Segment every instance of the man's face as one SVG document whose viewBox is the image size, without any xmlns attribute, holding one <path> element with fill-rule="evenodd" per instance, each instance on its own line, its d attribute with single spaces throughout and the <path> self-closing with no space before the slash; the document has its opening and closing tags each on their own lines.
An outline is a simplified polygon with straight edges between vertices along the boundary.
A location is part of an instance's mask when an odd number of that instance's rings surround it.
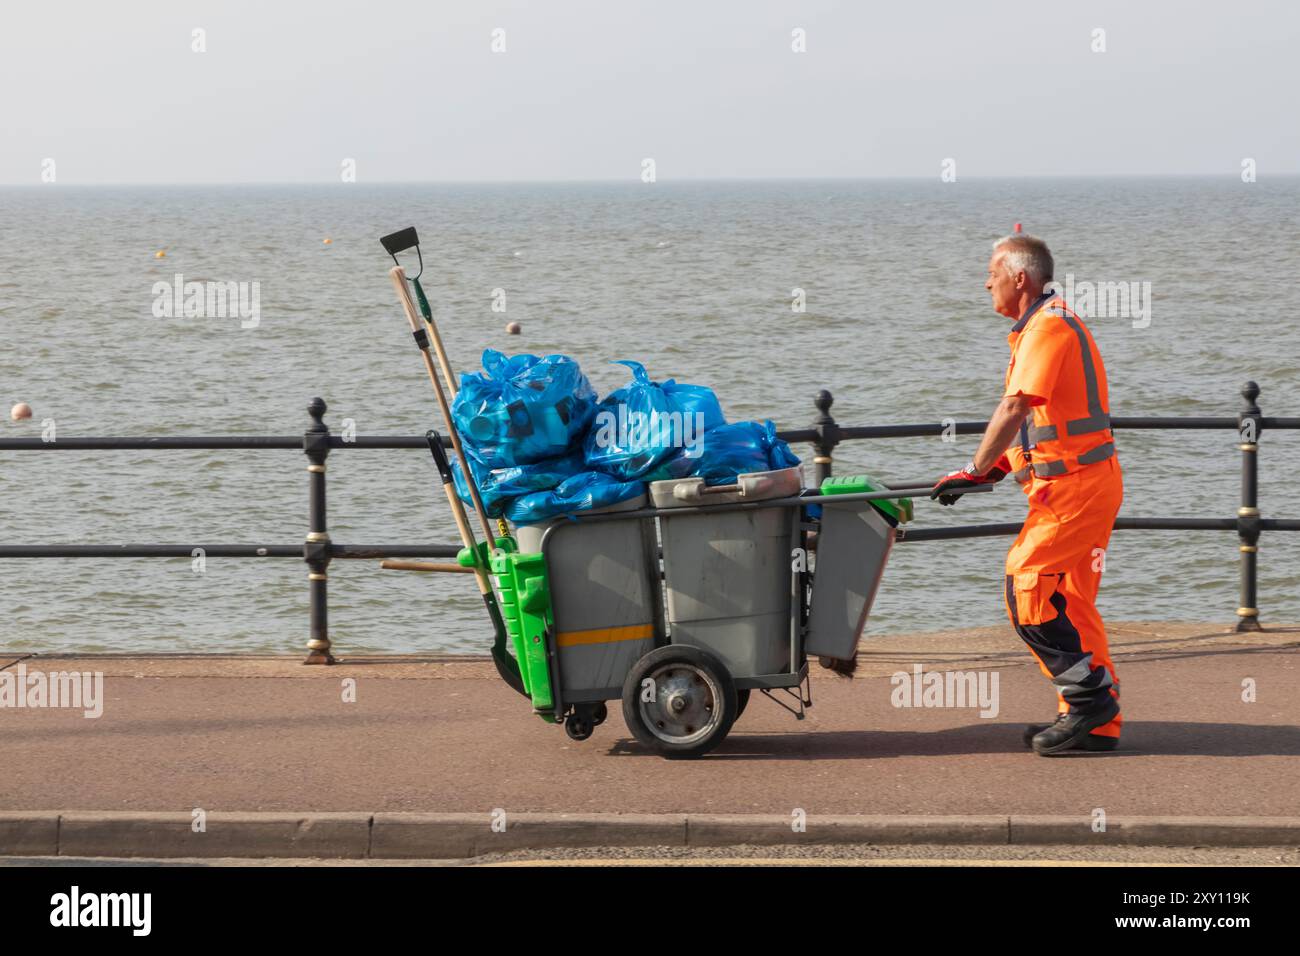
<svg viewBox="0 0 1300 956">
<path fill-rule="evenodd" d="M 985 288 L 990 292 L 995 311 L 1006 317 L 1017 318 L 1021 285 L 1023 281 L 1023 273 L 1011 273 L 1006 266 L 1004 260 L 1006 255 L 1006 251 L 996 251 L 988 263 L 988 275 Z"/>
</svg>

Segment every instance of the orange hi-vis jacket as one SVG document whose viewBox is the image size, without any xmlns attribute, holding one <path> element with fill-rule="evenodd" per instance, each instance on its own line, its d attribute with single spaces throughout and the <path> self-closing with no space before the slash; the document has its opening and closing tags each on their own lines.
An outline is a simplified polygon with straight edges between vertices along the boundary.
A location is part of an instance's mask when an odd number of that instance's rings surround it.
<svg viewBox="0 0 1300 956">
<path fill-rule="evenodd" d="M 1023 484 L 1033 475 L 1046 478 L 1071 473 L 1086 465 L 1111 458 L 1115 451 L 1110 425 L 1107 382 L 1101 356 L 1086 326 L 1065 304 L 1059 294 L 1044 293 L 1007 334 L 1012 353 L 1006 375 L 1005 395 L 1024 394 L 1038 398 L 1020 431 L 1020 441 L 1007 450 L 1015 479 Z"/>
</svg>

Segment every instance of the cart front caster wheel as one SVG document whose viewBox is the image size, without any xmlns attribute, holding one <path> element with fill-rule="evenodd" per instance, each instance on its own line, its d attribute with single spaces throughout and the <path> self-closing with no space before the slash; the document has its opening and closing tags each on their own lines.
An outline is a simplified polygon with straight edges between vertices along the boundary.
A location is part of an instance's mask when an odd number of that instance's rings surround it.
<svg viewBox="0 0 1300 956">
<path fill-rule="evenodd" d="M 737 691 L 730 675 L 716 656 L 702 649 L 688 645 L 668 645 L 649 652 L 633 665 L 625 680 L 622 697 L 624 719 L 637 740 L 666 757 L 699 757 L 716 747 L 728 734 L 739 712 Z"/>
<path fill-rule="evenodd" d="M 595 727 L 599 726 L 607 719 L 608 711 L 605 701 L 590 703 L 580 703 L 573 706 L 572 711 L 565 719 L 566 732 L 573 740 L 585 740 L 591 736 Z"/>
<path fill-rule="evenodd" d="M 593 733 L 595 724 L 591 718 L 583 714 L 574 713 L 569 715 L 565 720 L 565 729 L 568 736 L 575 741 L 582 741 L 588 739 Z"/>
</svg>

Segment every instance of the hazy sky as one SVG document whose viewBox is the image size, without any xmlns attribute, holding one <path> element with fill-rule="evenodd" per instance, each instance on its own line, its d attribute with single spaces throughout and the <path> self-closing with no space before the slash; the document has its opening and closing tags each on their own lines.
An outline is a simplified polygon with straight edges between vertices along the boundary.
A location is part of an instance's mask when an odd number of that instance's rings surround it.
<svg viewBox="0 0 1300 956">
<path fill-rule="evenodd" d="M 1239 174 L 1243 157 L 1256 160 L 1259 176 L 1300 173 L 1300 2 L 774 2 L 770 0 L 600 0 L 404 2 L 118 0 L 6 2 L 0 33 L 0 183 L 40 183 L 43 160 L 54 159 L 58 183 L 339 182 L 343 159 L 355 159 L 357 181 L 635 179 L 650 156 L 659 178 L 938 176 L 943 159 L 954 158 L 958 175 Z M 806 53 L 792 52 L 794 29 L 806 30 Z M 195 28 L 205 30 L 206 53 L 193 52 Z M 491 52 L 495 29 L 504 30 L 505 53 Z M 1104 29 L 1105 52 L 1093 52 L 1096 28 Z"/>
</svg>

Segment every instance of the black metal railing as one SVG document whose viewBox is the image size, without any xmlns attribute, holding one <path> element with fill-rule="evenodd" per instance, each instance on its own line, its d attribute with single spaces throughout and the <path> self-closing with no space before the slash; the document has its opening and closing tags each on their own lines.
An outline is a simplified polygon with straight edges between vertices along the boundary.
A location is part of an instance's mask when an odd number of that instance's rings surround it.
<svg viewBox="0 0 1300 956">
<path fill-rule="evenodd" d="M 38 438 L 0 439 L 0 451 L 47 450 L 303 450 L 309 461 L 309 520 L 305 544 L 130 544 L 24 545 L 0 544 L 0 558 L 191 558 L 197 550 L 210 557 L 251 558 L 298 558 L 308 565 L 310 604 L 310 632 L 306 664 L 334 663 L 328 629 L 327 568 L 334 559 L 363 559 L 453 557 L 461 550 L 457 544 L 351 545 L 332 542 L 328 534 L 326 500 L 326 458 L 337 449 L 413 449 L 428 452 L 425 436 L 342 437 L 332 434 L 324 421 L 326 402 L 316 397 L 308 406 L 311 423 L 303 436 L 133 437 L 75 437 L 48 441 Z M 1114 530 L 1237 531 L 1241 562 L 1237 631 L 1260 630 L 1257 596 L 1257 546 L 1262 531 L 1300 531 L 1300 519 L 1262 518 L 1257 501 L 1259 435 L 1266 429 L 1300 429 L 1300 418 L 1263 417 L 1258 405 L 1259 387 L 1252 380 L 1240 390 L 1246 405 L 1235 417 L 1112 417 L 1111 426 L 1116 429 L 1234 429 L 1239 433 L 1242 458 L 1241 500 L 1235 518 L 1118 518 Z M 817 485 L 832 473 L 835 447 L 846 441 L 955 434 L 983 434 L 987 421 L 871 426 L 840 426 L 830 414 L 834 396 L 824 389 L 814 400 L 818 413 L 811 428 L 777 432 L 786 442 L 812 444 Z M 918 542 L 1017 534 L 1019 522 L 901 530 L 899 542 Z"/>
</svg>

